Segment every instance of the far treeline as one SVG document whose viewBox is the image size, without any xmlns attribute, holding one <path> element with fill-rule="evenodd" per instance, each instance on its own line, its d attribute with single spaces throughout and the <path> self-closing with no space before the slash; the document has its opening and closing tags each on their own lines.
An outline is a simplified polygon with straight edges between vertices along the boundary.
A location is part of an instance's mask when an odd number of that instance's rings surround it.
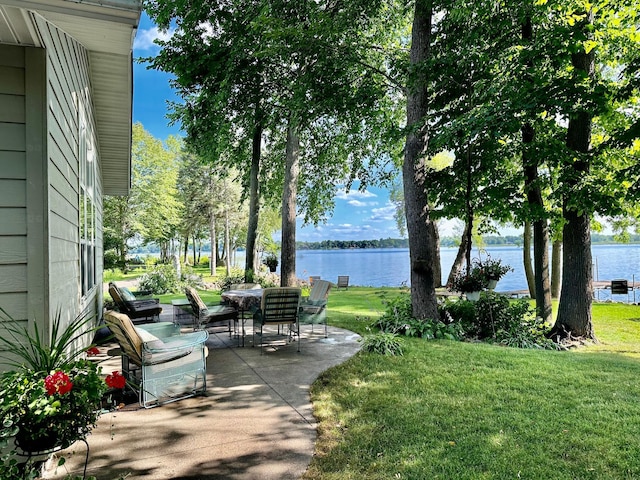
<svg viewBox="0 0 640 480">
<path fill-rule="evenodd" d="M 317 242 L 309 242 L 299 241 L 295 243 L 298 250 L 321 250 L 354 249 L 393 248 L 408 248 L 408 239 L 404 238 L 385 238 L 387 239 L 369 240 L 325 240 Z M 496 236 L 486 236 L 482 238 L 482 242 L 486 247 L 495 246 L 522 246 L 524 241 L 523 235 L 514 235 Z M 621 241 L 614 235 L 592 234 L 592 244 L 640 243 L 640 234 L 629 235 L 628 241 Z M 460 239 L 455 237 L 442 237 L 440 240 L 440 247 L 458 247 L 460 243 Z"/>
</svg>

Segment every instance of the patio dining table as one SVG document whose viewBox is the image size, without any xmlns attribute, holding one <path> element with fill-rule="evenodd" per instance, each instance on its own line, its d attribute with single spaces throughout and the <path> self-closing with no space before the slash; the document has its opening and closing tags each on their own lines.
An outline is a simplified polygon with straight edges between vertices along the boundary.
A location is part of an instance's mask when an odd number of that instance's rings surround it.
<svg viewBox="0 0 640 480">
<path fill-rule="evenodd" d="M 262 299 L 263 289 L 248 289 L 246 290 L 229 290 L 221 293 L 221 299 L 228 304 L 235 307 L 238 311 L 241 324 L 242 345 L 244 348 L 245 328 L 246 313 L 252 314 L 259 308 Z"/>
</svg>

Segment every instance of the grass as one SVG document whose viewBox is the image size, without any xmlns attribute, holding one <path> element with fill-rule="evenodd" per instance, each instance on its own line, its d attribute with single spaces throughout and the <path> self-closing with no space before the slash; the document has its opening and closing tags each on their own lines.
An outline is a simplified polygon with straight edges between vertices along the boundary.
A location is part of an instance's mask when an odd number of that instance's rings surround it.
<svg viewBox="0 0 640 480">
<path fill-rule="evenodd" d="M 512 349 L 488 344 L 405 338 L 405 355 L 400 357 L 388 357 L 361 352 L 346 362 L 323 373 L 313 385 L 311 393 L 319 428 L 315 454 L 304 479 L 309 480 L 386 479 L 629 479 L 640 478 L 640 381 L 640 307 L 620 304 L 593 304 L 593 318 L 598 344 L 566 352 Z M 347 291 L 333 289 L 330 294 L 328 319 L 331 324 L 365 334 L 370 323 L 384 310 L 383 298 L 399 294 L 400 290 L 351 287 Z M 219 293 L 201 292 L 206 303 L 219 301 Z"/>
<path fill-rule="evenodd" d="M 593 309 L 595 329 L 602 343 L 575 351 L 563 352 L 512 349 L 488 344 L 406 339 L 404 357 L 387 357 L 361 352 L 345 363 L 322 374 L 312 387 L 312 398 L 319 423 L 319 437 L 315 456 L 304 479 L 500 479 L 504 478 L 561 479 L 613 479 L 640 478 L 640 446 L 637 441 L 640 431 L 640 385 L 637 381 L 640 349 L 640 306 L 597 304 Z"/>
</svg>

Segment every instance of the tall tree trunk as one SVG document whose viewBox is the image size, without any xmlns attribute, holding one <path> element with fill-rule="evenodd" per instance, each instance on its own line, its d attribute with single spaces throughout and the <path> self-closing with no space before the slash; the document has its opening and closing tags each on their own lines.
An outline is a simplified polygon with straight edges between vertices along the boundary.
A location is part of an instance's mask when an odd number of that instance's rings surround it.
<svg viewBox="0 0 640 480">
<path fill-rule="evenodd" d="M 534 142 L 534 130 L 530 124 L 525 124 L 522 128 L 522 135 L 524 148 L 522 157 L 524 167 L 525 191 L 533 218 L 534 272 L 534 279 L 536 306 L 536 315 L 546 321 L 551 321 L 552 312 L 549 267 L 549 232 L 539 180 L 537 159 L 533 157 L 527 147 Z"/>
<path fill-rule="evenodd" d="M 466 258 L 470 256 L 471 246 L 469 241 L 470 235 L 469 236 L 470 228 L 469 223 L 465 221 L 465 228 L 461 238 L 461 242 L 458 249 L 455 259 L 449 274 L 447 282 L 447 286 L 453 284 L 455 276 L 459 273 L 462 268 Z"/>
<path fill-rule="evenodd" d="M 127 254 L 127 246 L 125 238 L 126 238 L 127 230 L 125 218 L 128 207 L 128 201 L 126 197 L 123 197 L 123 201 L 119 201 L 117 204 L 118 217 L 119 221 L 119 233 L 118 244 L 119 266 L 123 273 L 127 273 L 127 264 L 126 260 Z"/>
<path fill-rule="evenodd" d="M 536 306 L 536 314 L 546 322 L 551 321 L 552 312 L 549 271 L 549 231 L 538 173 L 538 159 L 535 152 L 532 153 L 530 147 L 535 139 L 535 132 L 533 126 L 529 123 L 525 123 L 522 127 L 523 152 L 522 157 L 525 181 L 525 192 L 533 219 L 534 257 L 534 279 Z M 528 43 L 533 42 L 533 29 L 531 17 L 527 17 L 522 27 L 522 40 Z M 528 81 L 527 75 L 524 82 Z"/>
<path fill-rule="evenodd" d="M 442 287 L 442 269 L 440 251 L 440 239 L 438 226 L 436 221 L 434 221 L 434 238 L 435 248 L 433 253 L 433 257 L 434 279 L 436 288 Z"/>
<path fill-rule="evenodd" d="M 229 276 L 231 275 L 231 265 L 230 242 L 230 230 L 229 213 L 228 209 L 225 209 L 225 214 L 224 247 L 225 257 L 226 275 Z"/>
<path fill-rule="evenodd" d="M 406 141 L 403 168 L 403 182 L 405 201 L 405 210 L 409 243 L 411 274 L 411 293 L 413 316 L 419 319 L 437 319 L 438 315 L 435 291 L 434 253 L 436 248 L 436 227 L 430 216 L 430 210 L 426 193 L 424 159 L 424 153 L 427 142 L 427 130 L 424 124 L 429 109 L 427 83 L 420 72 L 418 77 L 410 79 L 408 83 L 407 112 L 407 124 L 410 128 Z M 431 2 L 416 1 L 414 14 L 410 55 L 410 61 L 413 71 L 420 71 L 419 66 L 429 58 L 432 20 Z"/>
<path fill-rule="evenodd" d="M 558 298 L 560 291 L 560 285 L 562 272 L 561 269 L 562 247 L 562 242 L 559 238 L 552 241 L 552 257 L 551 280 L 551 294 L 552 298 Z"/>
<path fill-rule="evenodd" d="M 197 247 L 197 242 L 196 235 L 194 232 L 193 239 L 193 256 L 192 254 L 193 260 L 193 265 L 195 266 L 197 263 L 196 257 L 197 251 L 196 253 Z"/>
<path fill-rule="evenodd" d="M 259 214 L 259 182 L 258 177 L 260 168 L 261 150 L 261 143 L 263 128 L 258 107 L 256 107 L 256 122 L 253 133 L 252 152 L 252 158 L 250 172 L 249 218 L 248 223 L 245 265 L 245 282 L 249 283 L 253 282 L 257 256 L 256 255 L 257 238 Z"/>
<path fill-rule="evenodd" d="M 569 194 L 563 196 L 563 214 L 565 222 L 563 230 L 563 244 L 564 248 L 562 284 L 557 318 L 551 333 L 554 338 L 578 337 L 595 340 L 591 314 L 592 294 L 592 267 L 590 225 L 589 213 L 571 204 Z M 578 184 L 591 167 L 588 155 L 590 147 L 592 120 L 590 113 L 585 110 L 570 114 L 566 141 L 567 147 L 575 152 L 577 158 L 565 165 L 569 180 L 568 190 Z M 595 69 L 595 48 L 588 53 L 584 49 L 572 54 L 572 64 L 577 72 L 581 72 L 588 77 L 593 77 Z M 586 30 L 593 19 L 593 15 L 591 11 L 586 21 L 580 26 Z"/>
<path fill-rule="evenodd" d="M 296 225 L 297 203 L 297 191 L 299 172 L 299 153 L 300 143 L 297 131 L 297 126 L 294 121 L 290 119 L 287 131 L 286 156 L 284 183 L 282 202 L 282 217 L 280 281 L 281 287 L 296 286 Z"/>
<path fill-rule="evenodd" d="M 467 249 L 465 253 L 466 267 L 466 272 L 468 276 L 471 271 L 472 236 L 474 219 L 474 211 L 472 201 L 472 176 L 473 170 L 471 152 L 471 145 L 467 144 L 467 168 L 465 209 L 466 211 L 465 230 L 467 237 L 466 239 Z"/>
<path fill-rule="evenodd" d="M 210 276 L 216 276 L 217 259 L 217 241 L 216 234 L 217 236 L 215 221 L 215 211 L 212 202 L 209 205 L 209 232 L 211 249 L 210 260 Z M 209 195 L 211 195 L 214 190 L 214 177 L 212 173 L 209 178 Z"/>
<path fill-rule="evenodd" d="M 532 227 L 530 221 L 525 221 L 523 237 L 523 263 L 529 294 L 532 299 L 535 299 L 535 276 L 531 257 L 532 235 Z"/>
</svg>

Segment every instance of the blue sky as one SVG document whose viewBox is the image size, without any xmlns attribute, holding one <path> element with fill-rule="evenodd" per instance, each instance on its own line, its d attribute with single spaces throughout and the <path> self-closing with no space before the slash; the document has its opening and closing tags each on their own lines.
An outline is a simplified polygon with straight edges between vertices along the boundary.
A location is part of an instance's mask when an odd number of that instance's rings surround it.
<svg viewBox="0 0 640 480">
<path fill-rule="evenodd" d="M 354 191 L 337 195 L 335 212 L 327 223 L 316 228 L 298 226 L 297 241 L 342 240 L 354 240 L 388 238 L 400 238 L 393 216 L 394 208 L 389 199 L 388 190 L 371 187 L 363 192 Z M 168 110 L 167 101 L 179 101 L 169 85 L 169 75 L 162 72 L 147 69 L 145 65 L 134 63 L 134 72 L 133 121 L 141 123 L 147 131 L 157 138 L 163 140 L 170 135 L 181 135 L 180 125 L 170 126 L 166 117 Z M 134 58 L 153 56 L 158 51 L 158 47 L 152 43 L 160 34 L 148 17 L 143 13 L 134 44 Z"/>
</svg>

